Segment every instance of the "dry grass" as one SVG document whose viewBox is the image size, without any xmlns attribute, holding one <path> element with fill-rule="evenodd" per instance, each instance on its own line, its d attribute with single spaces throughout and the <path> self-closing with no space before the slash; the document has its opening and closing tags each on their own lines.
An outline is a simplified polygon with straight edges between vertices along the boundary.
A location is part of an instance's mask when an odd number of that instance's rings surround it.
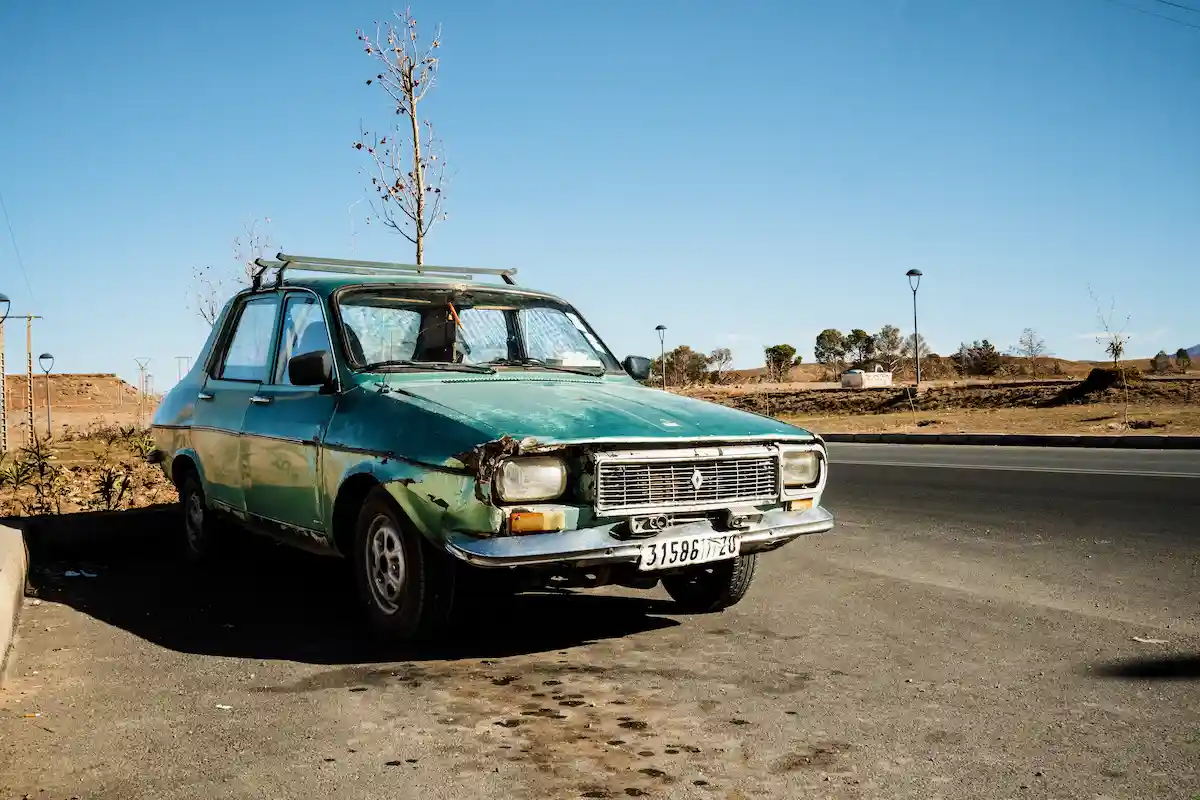
<svg viewBox="0 0 1200 800">
<path fill-rule="evenodd" d="M 1124 428 L 1124 405 L 1116 403 L 1097 403 L 1050 408 L 959 409 L 930 411 L 901 411 L 879 414 L 833 415 L 780 415 L 781 419 L 819 433 L 953 433 L 1111 435 L 1200 435 L 1200 406 L 1160 405 L 1134 405 L 1129 409 L 1130 428 Z"/>
</svg>

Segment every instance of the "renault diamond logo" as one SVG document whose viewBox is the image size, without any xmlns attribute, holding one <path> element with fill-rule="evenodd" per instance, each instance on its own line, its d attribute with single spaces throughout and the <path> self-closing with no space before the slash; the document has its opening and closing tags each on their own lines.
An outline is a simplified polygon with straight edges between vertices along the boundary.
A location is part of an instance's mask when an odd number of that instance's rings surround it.
<svg viewBox="0 0 1200 800">
<path fill-rule="evenodd" d="M 700 471 L 696 468 L 693 472 L 690 481 L 695 491 L 699 491 L 704 482 L 704 478 Z"/>
</svg>

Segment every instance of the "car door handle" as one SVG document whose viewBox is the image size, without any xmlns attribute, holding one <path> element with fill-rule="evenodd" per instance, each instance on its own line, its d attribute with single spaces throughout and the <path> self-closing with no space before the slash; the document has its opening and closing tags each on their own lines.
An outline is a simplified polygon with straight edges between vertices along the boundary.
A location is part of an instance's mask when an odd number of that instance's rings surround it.
<svg viewBox="0 0 1200 800">
<path fill-rule="evenodd" d="M 264 405 L 272 403 L 272 398 L 267 396 L 258 395 L 254 395 L 249 398 L 250 402 L 255 404 Z"/>
<path fill-rule="evenodd" d="M 197 399 L 202 400 L 212 400 L 214 396 L 213 394 L 201 391 L 197 394 Z"/>
</svg>

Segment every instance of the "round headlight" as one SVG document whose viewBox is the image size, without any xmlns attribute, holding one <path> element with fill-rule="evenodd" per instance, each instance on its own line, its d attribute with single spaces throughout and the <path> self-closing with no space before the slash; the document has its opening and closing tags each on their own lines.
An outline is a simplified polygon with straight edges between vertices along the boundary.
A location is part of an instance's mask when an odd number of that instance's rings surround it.
<svg viewBox="0 0 1200 800">
<path fill-rule="evenodd" d="M 551 456 L 540 456 L 508 459 L 502 464 L 496 475 L 496 488 L 501 499 L 507 502 L 523 502 L 554 499 L 562 495 L 566 488 L 566 469 L 564 463 L 558 458 Z"/>
<path fill-rule="evenodd" d="M 820 474 L 820 459 L 818 453 L 812 450 L 784 450 L 781 454 L 781 463 L 783 484 L 785 488 L 797 488 L 811 486 L 818 481 Z"/>
</svg>

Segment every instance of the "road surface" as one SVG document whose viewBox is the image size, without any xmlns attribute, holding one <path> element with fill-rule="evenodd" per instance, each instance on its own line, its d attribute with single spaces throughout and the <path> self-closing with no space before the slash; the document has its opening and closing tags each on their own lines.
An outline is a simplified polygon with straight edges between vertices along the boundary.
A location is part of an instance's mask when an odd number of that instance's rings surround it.
<svg viewBox="0 0 1200 800">
<path fill-rule="evenodd" d="M 799 541 L 763 558 L 750 597 L 724 615 L 677 616 L 663 594 L 620 590 L 521 597 L 483 612 L 451 647 L 401 654 L 374 651 L 351 623 L 342 578 L 328 563 L 268 546 L 248 546 L 215 576 L 190 577 L 156 549 L 123 545 L 86 560 L 43 559 L 35 579 L 44 601 L 26 609 L 6 689 L 0 693 L 0 797 L 373 798 L 1021 798 L 1193 798 L 1200 790 L 1200 462 L 1191 454 L 831 445 L 833 483 L 826 499 L 840 521 L 832 534 Z M 83 568 L 97 577 L 65 577 L 65 570 Z"/>
</svg>

